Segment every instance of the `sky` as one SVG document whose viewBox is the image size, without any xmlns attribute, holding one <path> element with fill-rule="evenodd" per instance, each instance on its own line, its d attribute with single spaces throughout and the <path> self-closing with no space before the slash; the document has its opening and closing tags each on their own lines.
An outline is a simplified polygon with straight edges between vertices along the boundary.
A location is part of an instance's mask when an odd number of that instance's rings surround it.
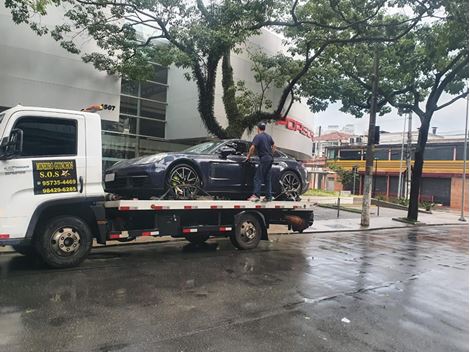
<svg viewBox="0 0 470 352">
<path fill-rule="evenodd" d="M 466 109 L 466 99 L 460 99 L 451 105 L 435 113 L 431 121 L 431 127 L 437 127 L 437 134 L 464 134 Z M 358 119 L 351 115 L 343 113 L 339 109 L 341 104 L 331 104 L 326 111 L 315 114 L 315 132 L 318 133 L 318 127 L 322 125 L 322 131 L 327 130 L 327 125 L 339 125 L 340 129 L 345 125 L 350 124 L 354 124 L 356 134 L 363 134 L 367 131 L 369 119 L 367 114 L 362 118 Z M 377 120 L 376 124 L 382 131 L 393 132 L 402 132 L 404 124 L 404 116 L 399 116 L 395 109 L 392 112 L 383 116 L 377 116 Z M 416 130 L 420 125 L 419 118 L 413 114 L 413 129 Z M 448 101 L 449 97 L 443 95 L 440 100 L 440 104 Z"/>
</svg>

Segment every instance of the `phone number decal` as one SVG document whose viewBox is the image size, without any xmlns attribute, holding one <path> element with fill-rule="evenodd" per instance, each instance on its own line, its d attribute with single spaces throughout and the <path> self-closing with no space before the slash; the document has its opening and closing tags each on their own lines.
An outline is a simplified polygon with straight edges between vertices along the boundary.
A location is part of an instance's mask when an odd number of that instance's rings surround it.
<svg viewBox="0 0 470 352">
<path fill-rule="evenodd" d="M 61 193 L 78 192 L 77 186 L 76 165 L 75 160 L 33 160 L 33 172 L 34 194 L 42 194 Z"/>
</svg>

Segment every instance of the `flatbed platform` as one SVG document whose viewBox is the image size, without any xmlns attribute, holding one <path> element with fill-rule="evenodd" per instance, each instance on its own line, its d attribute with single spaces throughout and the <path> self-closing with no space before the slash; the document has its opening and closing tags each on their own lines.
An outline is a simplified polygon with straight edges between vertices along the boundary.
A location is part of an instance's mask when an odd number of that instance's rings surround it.
<svg viewBox="0 0 470 352">
<path fill-rule="evenodd" d="M 260 201 L 256 202 L 250 201 L 216 200 L 117 200 L 105 202 L 105 208 L 115 208 L 120 211 L 153 210 L 188 210 L 197 209 L 201 210 L 218 209 L 293 209 L 313 210 L 315 206 L 315 203 L 307 201 L 276 201 L 264 202 Z"/>
</svg>

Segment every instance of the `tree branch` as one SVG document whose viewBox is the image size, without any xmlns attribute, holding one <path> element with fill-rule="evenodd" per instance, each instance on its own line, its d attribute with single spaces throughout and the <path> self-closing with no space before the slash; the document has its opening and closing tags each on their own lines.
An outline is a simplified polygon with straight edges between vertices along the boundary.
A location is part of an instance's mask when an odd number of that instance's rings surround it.
<svg viewBox="0 0 470 352">
<path fill-rule="evenodd" d="M 445 103 L 437 107 L 434 111 L 437 111 L 446 107 L 452 104 L 456 101 L 460 99 L 465 98 L 469 93 L 468 89 L 466 92 L 462 93 L 461 94 L 457 96 Z"/>
</svg>

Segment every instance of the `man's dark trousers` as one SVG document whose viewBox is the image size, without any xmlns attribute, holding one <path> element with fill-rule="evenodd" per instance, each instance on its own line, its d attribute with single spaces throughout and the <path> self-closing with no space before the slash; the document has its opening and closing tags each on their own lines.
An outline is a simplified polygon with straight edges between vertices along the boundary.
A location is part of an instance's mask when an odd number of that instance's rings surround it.
<svg viewBox="0 0 470 352">
<path fill-rule="evenodd" d="M 253 192 L 256 196 L 260 197 L 261 193 L 262 183 L 264 182 L 266 189 L 266 199 L 272 199 L 272 190 L 271 179 L 273 159 L 270 155 L 265 155 L 260 158 L 260 162 L 255 174 L 254 183 L 254 192 Z"/>
</svg>

